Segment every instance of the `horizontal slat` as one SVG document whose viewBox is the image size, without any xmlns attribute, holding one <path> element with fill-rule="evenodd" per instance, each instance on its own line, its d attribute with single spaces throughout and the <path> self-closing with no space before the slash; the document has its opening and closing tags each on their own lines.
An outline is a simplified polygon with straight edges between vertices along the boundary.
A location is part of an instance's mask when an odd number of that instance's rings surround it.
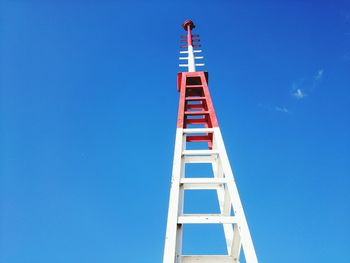
<svg viewBox="0 0 350 263">
<path fill-rule="evenodd" d="M 207 183 L 220 184 L 228 182 L 226 178 L 214 178 L 210 177 L 206 178 L 204 177 L 200 177 L 202 178 L 182 178 L 180 179 L 180 183 L 193 183 L 191 184 L 197 183 L 199 184 L 203 183 Z"/>
<path fill-rule="evenodd" d="M 179 64 L 179 67 L 188 67 L 188 64 Z"/>
<path fill-rule="evenodd" d="M 187 256 L 182 256 L 181 258 L 181 262 L 184 263 L 231 263 L 235 262 L 233 258 L 233 257 L 228 256 L 224 255 L 189 255 Z"/>
<path fill-rule="evenodd" d="M 209 111 L 185 111 L 185 115 L 205 115 L 209 114 Z"/>
<path fill-rule="evenodd" d="M 193 50 L 193 53 L 200 53 L 203 51 L 201 50 Z M 181 54 L 185 54 L 189 52 L 186 50 L 181 51 L 179 53 Z"/>
<path fill-rule="evenodd" d="M 185 190 L 211 190 L 211 189 L 215 190 L 220 189 L 222 188 L 224 183 L 226 183 L 226 179 L 224 178 L 181 178 L 180 183 Z"/>
<path fill-rule="evenodd" d="M 189 36 L 185 35 L 180 35 L 180 38 L 186 38 Z M 199 34 L 192 34 L 192 37 L 199 37 Z"/>
<path fill-rule="evenodd" d="M 193 214 L 188 214 L 186 215 L 182 215 L 178 217 L 178 224 L 232 224 L 237 223 L 237 221 L 235 216 L 228 216 L 213 214 L 197 214 L 191 215 Z"/>
<path fill-rule="evenodd" d="M 198 88 L 203 87 L 203 85 L 186 85 L 187 88 Z"/>
<path fill-rule="evenodd" d="M 184 155 L 198 156 L 209 155 L 217 155 L 218 153 L 218 151 L 212 150 L 185 150 L 181 153 Z"/>
<path fill-rule="evenodd" d="M 186 97 L 185 100 L 190 101 L 205 100 L 206 100 L 206 97 Z"/>
<path fill-rule="evenodd" d="M 184 163 L 192 164 L 197 163 L 211 163 L 216 160 L 216 156 L 184 156 Z"/>
<path fill-rule="evenodd" d="M 214 131 L 214 129 L 212 128 L 185 128 L 187 129 L 183 129 L 183 133 L 186 134 L 202 133 L 213 133 Z"/>
<path fill-rule="evenodd" d="M 205 66 L 205 64 L 203 63 L 196 63 L 195 66 Z"/>
</svg>

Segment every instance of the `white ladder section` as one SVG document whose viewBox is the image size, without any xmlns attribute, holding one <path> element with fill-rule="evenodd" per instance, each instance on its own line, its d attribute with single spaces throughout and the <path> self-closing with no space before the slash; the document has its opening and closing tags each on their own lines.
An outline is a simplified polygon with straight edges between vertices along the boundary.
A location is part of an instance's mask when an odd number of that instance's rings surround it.
<svg viewBox="0 0 350 263">
<path fill-rule="evenodd" d="M 226 263 L 239 262 L 241 249 L 243 249 L 245 259 L 247 263 L 256 263 L 258 262 L 248 226 L 233 175 L 220 130 L 217 126 L 216 128 L 203 128 L 177 129 L 173 165 L 167 226 L 164 252 L 163 263 Z M 224 231 L 226 241 L 227 251 L 227 255 L 182 255 L 182 237 L 184 224 L 222 224 Z M 220 209 L 220 214 L 184 214 L 184 191 L 189 190 L 207 190 L 212 189 L 216 190 Z M 213 145 L 212 150 L 186 150 L 186 136 L 189 134 L 195 135 L 213 133 Z M 186 178 L 185 173 L 185 163 L 210 163 L 212 166 L 213 174 L 213 178 Z"/>
</svg>

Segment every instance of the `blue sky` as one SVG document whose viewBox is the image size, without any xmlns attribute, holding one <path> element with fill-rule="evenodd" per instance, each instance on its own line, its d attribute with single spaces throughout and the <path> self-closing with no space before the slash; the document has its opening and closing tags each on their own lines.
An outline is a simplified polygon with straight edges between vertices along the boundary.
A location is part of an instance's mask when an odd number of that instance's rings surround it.
<svg viewBox="0 0 350 263">
<path fill-rule="evenodd" d="M 176 124 L 178 97 L 176 82 L 178 67 L 179 35 L 184 33 L 180 26 L 184 19 L 190 18 L 197 24 L 196 33 L 200 33 L 213 100 L 260 262 L 350 262 L 350 109 L 350 3 L 343 1 L 214 1 L 177 1 L 167 3 L 159 1 L 39 1 L 1 1 L 0 8 L 0 263 L 118 262 L 153 263 L 162 260 Z M 224 251 L 221 229 L 211 226 L 207 230 L 194 228 L 185 233 L 184 253 L 220 253 Z M 214 209 L 214 202 L 201 197 L 193 197 L 192 207 Z"/>
</svg>

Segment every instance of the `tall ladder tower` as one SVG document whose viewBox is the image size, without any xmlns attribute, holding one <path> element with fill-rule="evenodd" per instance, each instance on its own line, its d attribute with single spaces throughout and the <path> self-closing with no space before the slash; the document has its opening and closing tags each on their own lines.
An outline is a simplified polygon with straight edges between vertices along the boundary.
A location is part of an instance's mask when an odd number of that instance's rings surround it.
<svg viewBox="0 0 350 263">
<path fill-rule="evenodd" d="M 187 64 L 180 64 L 180 66 L 188 68 L 188 72 L 178 72 L 178 89 L 180 96 L 172 174 L 168 215 L 164 250 L 163 263 L 227 263 L 240 262 L 240 253 L 243 248 L 245 263 L 254 263 L 258 262 L 247 222 L 229 161 L 208 88 L 208 72 L 196 71 L 196 66 L 201 66 L 205 64 L 196 64 L 196 60 L 204 57 L 195 56 L 202 50 L 194 50 L 198 45 L 200 35 L 193 35 L 192 30 L 196 27 L 190 19 L 183 23 L 183 27 L 187 32 L 187 36 L 181 36 L 182 48 L 188 49 L 179 52 L 187 57 L 180 57 L 180 60 L 187 60 Z M 183 226 L 186 224 L 222 224 L 225 237 L 227 250 L 226 255 L 182 255 L 182 246 Z M 185 191 L 216 190 L 220 209 L 220 214 L 184 214 Z M 186 176 L 186 164 L 200 164 L 203 163 L 212 164 L 212 177 L 192 178 Z M 203 146 L 203 142 L 206 146 L 195 150 L 197 144 Z M 189 143 L 195 147 L 188 148 Z"/>
</svg>

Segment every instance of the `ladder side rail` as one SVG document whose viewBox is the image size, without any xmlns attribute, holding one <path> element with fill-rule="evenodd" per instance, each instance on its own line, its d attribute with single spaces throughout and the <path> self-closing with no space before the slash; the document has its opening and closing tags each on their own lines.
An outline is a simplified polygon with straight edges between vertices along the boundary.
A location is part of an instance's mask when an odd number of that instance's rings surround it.
<svg viewBox="0 0 350 263">
<path fill-rule="evenodd" d="M 225 147 L 222 137 L 221 132 L 218 126 L 214 131 L 216 144 L 219 152 L 221 163 L 223 170 L 225 178 L 227 178 L 227 185 L 235 216 L 237 217 L 238 225 L 238 229 L 240 233 L 242 245 L 245 257 L 247 263 L 256 263 L 258 262 L 254 247 L 245 215 L 238 191 L 237 186 L 234 180 L 234 177 L 229 161 Z"/>
<path fill-rule="evenodd" d="M 235 224 L 234 226 L 233 235 L 233 239 L 231 248 L 230 255 L 234 258 L 235 262 L 240 262 L 240 256 L 242 244 L 239 228 L 238 224 Z"/>
<path fill-rule="evenodd" d="M 230 229 L 229 231 L 225 230 L 225 226 L 224 224 L 224 229 L 228 254 L 228 255 L 232 256 L 235 262 L 239 262 L 239 260 L 241 249 L 241 239 L 237 224 L 233 225 L 233 226 L 229 225 Z M 231 214 L 231 209 L 233 209 L 231 200 L 230 198 L 228 189 L 226 184 L 225 191 L 224 202 L 225 214 L 226 212 L 228 216 L 229 215 Z M 222 178 L 224 178 L 224 174 L 222 168 L 222 166 L 220 161 L 219 158 L 215 164 L 217 167 L 217 177 Z M 213 133 L 213 150 L 217 150 L 215 133 Z M 218 191 L 218 197 L 220 201 L 219 193 Z M 214 171 L 214 176 L 215 174 L 215 169 Z M 214 165 L 213 168 L 214 170 Z"/>
<path fill-rule="evenodd" d="M 179 191 L 179 195 L 178 212 L 177 219 L 178 221 L 178 216 L 183 214 L 184 212 L 184 188 L 182 184 L 181 186 L 181 179 L 184 178 L 185 172 L 185 164 L 184 159 L 182 154 L 181 155 L 181 163 L 180 178 L 179 182 L 180 186 Z M 177 224 L 176 246 L 175 261 L 177 263 L 181 263 L 182 257 L 181 259 L 182 253 L 182 246 L 183 228 L 183 224 Z M 182 152 L 186 149 L 186 136 L 181 128 L 182 132 Z"/>
<path fill-rule="evenodd" d="M 225 188 L 221 187 L 223 188 L 217 190 L 217 193 L 220 210 L 221 214 L 223 214 L 229 216 L 229 213 L 228 213 L 231 208 L 231 203 L 226 201 L 228 197 L 226 187 Z M 223 224 L 223 228 L 226 242 L 226 244 L 228 255 L 230 255 L 232 249 L 233 236 L 234 232 L 233 231 L 233 226 L 230 224 Z M 212 163 L 212 167 L 214 176 L 216 178 L 223 178 L 223 174 L 222 171 L 220 163 L 219 165 L 219 161 L 218 159 Z M 213 149 L 215 149 L 215 142 L 213 145 Z"/>
<path fill-rule="evenodd" d="M 174 154 L 172 175 L 170 191 L 167 224 L 165 241 L 163 259 L 163 263 L 174 263 L 176 255 L 179 252 L 178 247 L 181 247 L 182 239 L 182 226 L 178 226 L 178 219 L 180 204 L 180 180 L 182 176 L 183 171 L 184 161 L 182 155 L 183 150 L 185 143 L 185 138 L 183 130 L 185 121 L 184 117 L 185 101 L 185 94 L 186 76 L 183 74 L 181 77 L 181 81 L 180 96 L 178 110 L 178 115 L 176 135 L 175 144 Z M 183 199 L 183 194 L 181 198 Z"/>
<path fill-rule="evenodd" d="M 181 244 L 177 243 L 177 236 L 181 239 L 180 234 L 182 234 L 182 227 L 178 228 L 178 222 L 180 194 L 180 178 L 182 177 L 181 173 L 183 172 L 183 165 L 182 154 L 184 141 L 183 128 L 178 128 L 176 132 L 175 148 L 174 153 L 173 166 L 171 184 L 169 201 L 169 208 L 168 213 L 166 235 L 164 248 L 163 263 L 173 263 L 176 255 L 177 249 L 177 245 L 181 247 Z"/>
<path fill-rule="evenodd" d="M 204 72 L 199 72 L 202 85 L 203 85 L 203 89 L 204 97 L 206 97 L 206 100 L 209 113 L 212 127 L 218 127 L 218 122 L 216 116 L 216 115 L 210 93 L 207 82 Z"/>
</svg>

